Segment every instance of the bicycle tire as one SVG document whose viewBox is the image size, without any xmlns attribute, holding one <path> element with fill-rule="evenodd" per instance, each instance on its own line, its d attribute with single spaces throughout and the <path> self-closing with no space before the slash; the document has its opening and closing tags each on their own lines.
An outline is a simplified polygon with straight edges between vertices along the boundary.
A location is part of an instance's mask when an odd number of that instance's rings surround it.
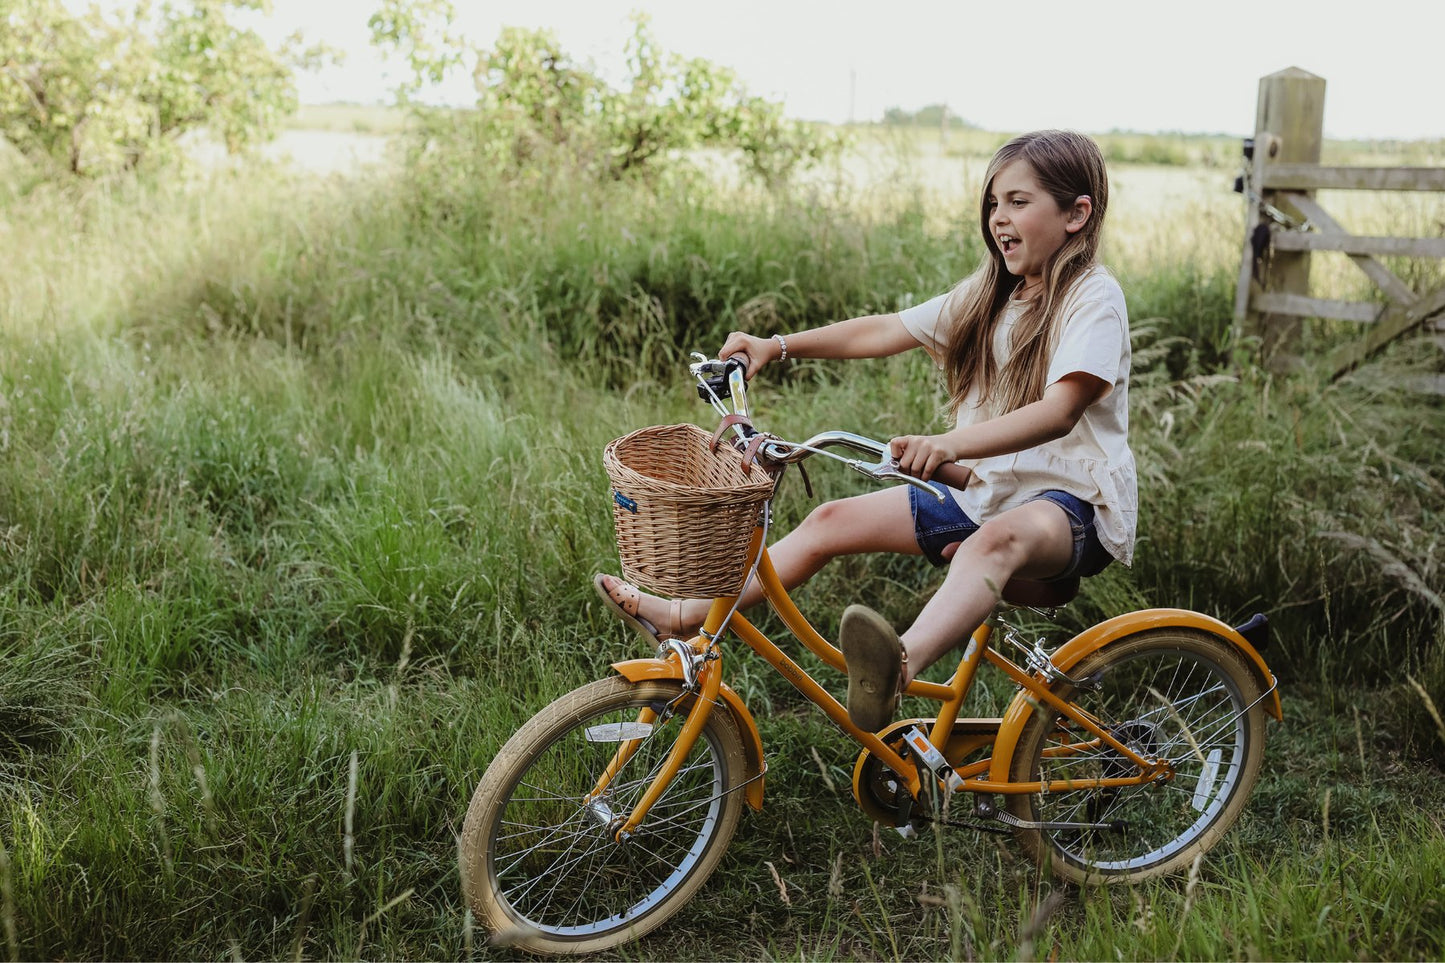
<svg viewBox="0 0 1445 963">
<path fill-rule="evenodd" d="M 1024 821 L 1114 823 L 1109 829 L 1016 828 L 1019 843 L 1039 865 L 1056 876 L 1081 885 L 1131 882 L 1178 872 L 1217 842 L 1241 814 L 1260 772 L 1266 724 L 1262 684 L 1241 653 L 1228 641 L 1206 632 L 1184 628 L 1159 628 L 1118 639 L 1082 660 L 1069 673 L 1075 680 L 1093 682 L 1099 689 L 1060 684 L 1053 691 L 1106 723 L 1110 733 L 1141 755 L 1167 757 L 1176 769 L 1172 779 L 1118 789 L 1082 789 L 1007 796 L 1006 809 Z M 1131 775 L 1139 770 L 1127 758 L 1051 707 L 1040 704 L 1022 729 L 1011 768 L 1014 781 L 1077 779 Z M 1093 747 L 1078 748 L 1093 739 Z"/>
<path fill-rule="evenodd" d="M 544 708 L 509 739 L 481 778 L 470 803 L 461 838 L 462 884 L 475 917 L 492 932 L 494 941 L 540 954 L 582 954 L 605 950 L 646 934 L 681 909 L 717 866 L 739 821 L 745 765 L 742 738 L 730 712 L 716 706 L 681 770 L 630 839 L 618 844 L 606 824 L 611 813 L 629 813 L 672 747 L 692 698 L 673 680 L 637 682 L 613 676 L 580 687 Z M 607 730 L 617 722 L 635 726 L 640 710 L 678 704 L 677 713 L 658 722 L 611 783 L 600 808 L 583 802 L 615 754 L 623 729 Z"/>
</svg>

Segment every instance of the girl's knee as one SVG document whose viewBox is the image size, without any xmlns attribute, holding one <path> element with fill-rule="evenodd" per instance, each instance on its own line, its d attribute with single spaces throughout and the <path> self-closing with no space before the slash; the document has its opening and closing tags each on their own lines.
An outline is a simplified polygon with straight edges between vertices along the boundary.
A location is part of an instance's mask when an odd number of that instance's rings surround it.
<svg viewBox="0 0 1445 963">
<path fill-rule="evenodd" d="M 812 509 L 804 521 L 803 525 L 830 527 L 849 520 L 850 512 L 846 499 L 825 502 Z"/>
<path fill-rule="evenodd" d="M 814 551 L 822 555 L 850 554 L 863 551 L 904 550 L 912 543 L 912 525 L 905 501 L 901 514 L 882 501 L 863 495 L 826 502 L 814 508 L 793 533 Z"/>
<path fill-rule="evenodd" d="M 1019 545 L 1019 537 L 1008 529 L 1001 528 L 991 529 L 986 524 L 968 539 L 954 557 L 955 562 L 959 561 L 959 555 L 966 555 L 971 558 L 1008 558 L 1015 554 Z"/>
<path fill-rule="evenodd" d="M 1034 502 L 985 522 L 965 543 L 953 558 L 952 565 L 983 564 L 992 570 L 1013 573 L 1042 565 L 1046 569 L 1052 569 L 1060 552 L 1067 556 L 1072 545 L 1072 534 L 1065 516 L 1050 503 Z M 1043 511 L 1033 506 L 1046 506 L 1054 511 Z"/>
<path fill-rule="evenodd" d="M 958 564 L 961 558 L 981 559 L 988 558 L 1017 561 L 1022 552 L 1025 541 L 1018 527 L 1005 518 L 997 518 L 985 523 L 964 542 L 953 556 L 953 561 Z"/>
<path fill-rule="evenodd" d="M 847 529 L 848 520 L 838 506 L 837 501 L 817 505 L 790 534 L 790 538 L 795 540 L 800 539 L 812 546 L 820 546 L 837 540 L 840 534 Z"/>
</svg>

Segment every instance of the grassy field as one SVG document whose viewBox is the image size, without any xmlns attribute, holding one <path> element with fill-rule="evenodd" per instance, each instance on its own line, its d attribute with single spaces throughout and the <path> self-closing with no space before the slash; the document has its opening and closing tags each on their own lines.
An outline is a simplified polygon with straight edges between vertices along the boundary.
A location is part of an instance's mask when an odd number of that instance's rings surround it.
<svg viewBox="0 0 1445 963">
<path fill-rule="evenodd" d="M 309 104 L 300 106 L 296 112 L 287 119 L 286 129 L 344 133 L 389 135 L 407 130 L 411 125 L 410 115 L 405 109 L 392 106 L 333 103 L 321 105 Z"/>
<path fill-rule="evenodd" d="M 617 569 L 600 447 L 642 424 L 706 419 L 678 376 L 687 350 L 712 350 L 734 326 L 765 333 L 898 306 L 942 290 L 979 256 L 963 191 L 983 164 L 961 148 L 927 155 L 887 139 L 782 195 L 680 175 L 644 184 L 590 184 L 542 167 L 505 183 L 464 155 L 425 155 L 412 167 L 323 180 L 272 168 L 76 186 L 0 184 L 0 807 L 0 958 L 507 959 L 469 920 L 456 878 L 457 833 L 476 779 L 506 737 L 546 702 L 640 650 L 591 595 L 592 572 Z M 1229 167 L 1120 163 L 1108 255 L 1128 294 L 1136 344 L 1133 441 L 1143 474 L 1139 562 L 1096 577 L 1051 633 L 1056 642 L 1105 615 L 1144 605 L 1188 606 L 1228 620 L 1265 610 L 1277 629 L 1269 661 L 1282 680 L 1285 724 L 1272 726 L 1266 773 L 1238 829 L 1189 877 L 1104 893 L 1058 888 L 1005 842 L 956 830 L 907 843 L 875 830 L 848 799 L 853 755 L 787 685 L 738 653 L 731 679 L 761 723 L 770 766 L 766 809 L 745 821 L 721 869 L 675 926 L 615 955 L 625 959 L 1424 958 L 1445 956 L 1445 809 L 1437 792 L 1445 749 L 1444 579 L 1445 427 L 1440 401 L 1401 390 L 1407 377 L 1442 366 L 1429 342 L 1405 343 L 1338 383 L 1308 364 L 1288 376 L 1260 372 L 1229 326 L 1241 214 Z M 921 355 L 844 366 L 802 363 L 759 387 L 760 417 L 784 435 L 840 425 L 873 435 L 938 423 L 936 384 Z M 935 584 L 927 567 L 889 558 L 838 563 L 799 594 L 822 628 L 859 597 L 902 622 Z M 812 473 L 821 498 L 860 490 L 842 471 Z M 1305 333 L 1312 356 L 1356 333 L 1320 324 Z M 779 524 L 795 524 L 812 504 L 792 485 Z M 1427 224 L 1439 211 L 1424 199 L 1407 213 Z"/>
</svg>

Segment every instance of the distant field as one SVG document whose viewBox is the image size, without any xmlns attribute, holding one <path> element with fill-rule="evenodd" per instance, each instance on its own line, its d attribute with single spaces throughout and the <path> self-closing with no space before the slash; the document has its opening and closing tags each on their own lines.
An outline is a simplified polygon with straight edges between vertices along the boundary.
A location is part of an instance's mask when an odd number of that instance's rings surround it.
<svg viewBox="0 0 1445 963">
<path fill-rule="evenodd" d="M 1104 258 L 1115 266 L 1144 270 L 1163 255 L 1184 256 L 1201 269 L 1233 268 L 1239 262 L 1245 219 L 1244 199 L 1232 189 L 1242 163 L 1242 139 L 1216 135 L 1141 134 L 1096 134 L 1108 161 L 1111 190 Z M 977 130 L 955 130 L 949 133 L 874 125 L 853 128 L 853 147 L 840 166 L 848 186 L 895 198 L 900 184 L 915 184 L 942 207 L 935 212 L 941 221 L 957 229 L 975 230 L 974 198 L 992 152 L 1010 135 Z M 1317 200 L 1344 225 L 1358 233 L 1430 237 L 1445 233 L 1445 194 L 1422 192 L 1320 191 Z M 1326 141 L 1323 163 L 1354 166 L 1445 166 L 1445 141 L 1395 142 Z M 1318 296 L 1366 300 L 1375 290 L 1362 272 L 1343 254 L 1320 252 L 1314 256 L 1313 282 Z M 1429 272 L 1430 266 L 1422 262 L 1409 269 Z"/>
<path fill-rule="evenodd" d="M 407 111 L 400 107 L 380 105 L 327 104 L 323 105 L 303 105 L 287 122 L 288 129 L 298 130 L 344 132 L 363 134 L 390 134 L 406 129 L 410 121 Z"/>
</svg>

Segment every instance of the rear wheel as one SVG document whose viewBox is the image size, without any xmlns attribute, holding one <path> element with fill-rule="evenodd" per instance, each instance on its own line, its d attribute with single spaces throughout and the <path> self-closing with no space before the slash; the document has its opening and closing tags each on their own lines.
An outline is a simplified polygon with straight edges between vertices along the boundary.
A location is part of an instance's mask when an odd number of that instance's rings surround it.
<svg viewBox="0 0 1445 963">
<path fill-rule="evenodd" d="M 474 914 L 504 943 L 535 953 L 589 953 L 604 950 L 645 934 L 682 908 L 719 863 L 739 819 L 744 756 L 741 736 L 729 712 L 716 706 L 690 755 L 632 837 L 617 843 L 615 830 L 635 806 L 670 752 L 692 699 L 675 680 L 634 683 L 612 676 L 580 688 L 549 705 L 513 735 L 481 778 L 469 808 L 462 836 L 462 881 Z M 599 797 L 589 798 L 623 745 L 636 747 Z"/>
<path fill-rule="evenodd" d="M 1080 883 L 1131 881 L 1177 872 L 1214 845 L 1239 816 L 1257 779 L 1263 754 L 1265 722 L 1261 683 L 1243 656 L 1226 640 L 1196 629 L 1167 628 L 1148 630 L 1110 643 L 1069 670 L 1070 676 L 1092 686 L 1059 686 L 1054 691 L 1093 716 L 1118 740 L 1143 757 L 1169 760 L 1174 776 L 1135 786 L 1073 790 L 1052 788 L 1047 793 L 1007 796 L 1007 809 L 1023 821 L 1073 824 L 1107 824 L 1106 828 L 1019 828 L 1018 839 L 1031 856 L 1058 876 Z M 1047 706 L 1039 706 L 1025 724 L 1015 751 L 1011 777 L 1016 781 L 1056 781 L 1129 777 L 1139 768 L 1079 724 Z"/>
</svg>

